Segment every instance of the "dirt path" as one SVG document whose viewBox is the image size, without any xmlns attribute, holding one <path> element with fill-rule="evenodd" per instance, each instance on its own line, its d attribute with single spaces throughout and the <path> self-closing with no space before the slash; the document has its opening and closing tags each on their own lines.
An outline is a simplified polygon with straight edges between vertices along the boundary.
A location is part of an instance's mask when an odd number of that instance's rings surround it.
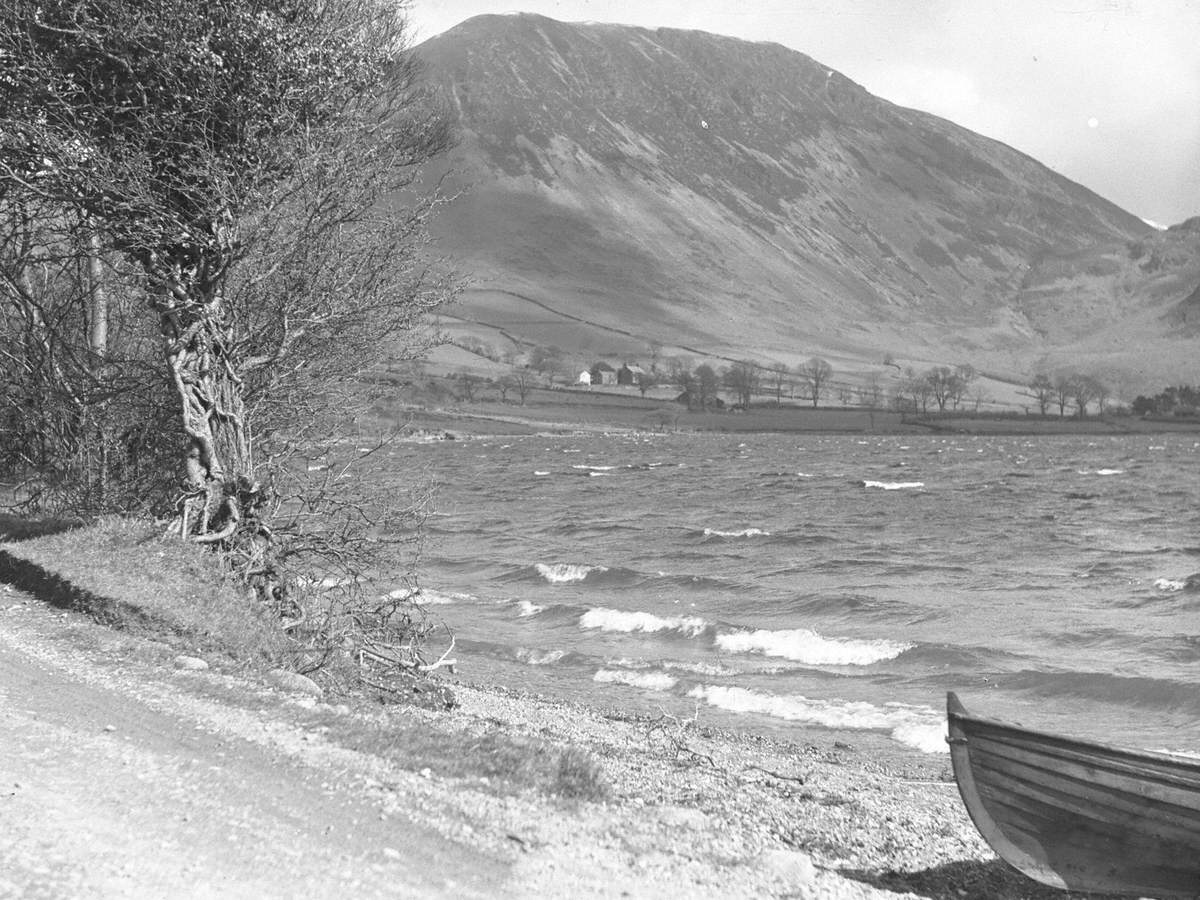
<svg viewBox="0 0 1200 900">
<path fill-rule="evenodd" d="M 354 766 L 333 766 L 306 750 L 307 735 L 267 713 L 224 715 L 220 705 L 194 701 L 120 663 L 120 653 L 112 652 L 112 666 L 72 657 L 70 631 L 96 627 L 46 611 L 10 590 L 0 597 L 0 897 L 40 898 L 129 897 L 465 897 L 502 895 L 507 865 L 394 815 Z M 167 674 L 160 681 L 186 678 L 185 673 Z"/>
</svg>

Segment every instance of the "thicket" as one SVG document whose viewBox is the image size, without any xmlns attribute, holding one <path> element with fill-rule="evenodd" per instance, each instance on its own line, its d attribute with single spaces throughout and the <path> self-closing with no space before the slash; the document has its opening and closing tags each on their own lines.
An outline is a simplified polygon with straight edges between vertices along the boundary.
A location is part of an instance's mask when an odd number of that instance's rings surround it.
<svg viewBox="0 0 1200 900">
<path fill-rule="evenodd" d="M 1186 385 L 1168 387 L 1152 397 L 1140 395 L 1134 400 L 1131 406 L 1132 412 L 1137 415 L 1177 416 L 1182 417 L 1200 416 L 1200 388 Z"/>
<path fill-rule="evenodd" d="M 422 184 L 420 167 L 452 140 L 446 118 L 420 77 L 398 5 L 384 0 L 211 0 L 5 0 L 0 25 L 0 475 L 18 483 L 13 495 L 27 511 L 83 515 L 138 512 L 155 516 L 181 538 L 220 550 L 239 580 L 287 620 L 308 668 L 353 647 L 362 663 L 401 671 L 420 667 L 421 616 L 403 597 L 372 600 L 362 594 L 363 575 L 410 551 L 424 497 L 371 488 L 377 454 L 363 454 L 337 437 L 372 398 L 359 377 L 384 355 L 408 357 L 422 350 L 421 316 L 453 291 L 427 257 L 426 219 L 440 197 Z M 304 586 L 336 586 L 342 599 L 309 609 Z"/>
</svg>

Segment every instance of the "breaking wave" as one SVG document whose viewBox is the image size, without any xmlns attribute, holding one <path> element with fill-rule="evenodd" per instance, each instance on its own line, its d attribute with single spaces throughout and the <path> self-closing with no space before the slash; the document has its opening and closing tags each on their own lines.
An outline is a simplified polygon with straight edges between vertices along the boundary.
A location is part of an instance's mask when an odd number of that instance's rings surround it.
<svg viewBox="0 0 1200 900">
<path fill-rule="evenodd" d="M 517 648 L 515 655 L 521 661 L 533 666 L 549 665 L 558 662 L 567 655 L 567 651 L 561 650 L 555 650 L 543 651 L 526 648 Z"/>
<path fill-rule="evenodd" d="M 710 528 L 705 528 L 703 532 L 704 536 L 709 537 L 732 538 L 752 537 L 761 536 L 770 536 L 770 532 L 757 528 L 752 527 L 743 529 L 727 531 Z"/>
<path fill-rule="evenodd" d="M 677 684 L 677 680 L 672 676 L 662 672 L 646 672 L 611 669 L 599 669 L 593 677 L 593 681 L 601 683 L 623 684 L 629 686 L 648 690 L 661 691 L 668 691 Z"/>
<path fill-rule="evenodd" d="M 869 480 L 864 480 L 860 482 L 861 486 L 868 488 L 875 488 L 890 491 L 912 489 L 921 489 L 925 486 L 923 482 L 889 482 Z"/>
<path fill-rule="evenodd" d="M 587 629 L 598 629 L 603 631 L 629 633 L 637 632 L 650 633 L 668 631 L 677 631 L 692 637 L 699 635 L 709 627 L 709 623 L 699 617 L 661 617 L 647 612 L 632 612 L 600 607 L 587 610 L 579 620 L 580 627 Z"/>
<path fill-rule="evenodd" d="M 606 572 L 608 568 L 601 566 L 595 566 L 559 563 L 555 564 L 538 563 L 535 567 L 537 572 L 547 581 L 553 584 L 559 584 L 583 581 L 593 574 Z"/>
<path fill-rule="evenodd" d="M 808 629 L 742 631 L 716 635 L 715 642 L 720 649 L 733 653 L 760 653 L 766 656 L 783 658 L 809 665 L 868 665 L 896 657 L 915 646 L 911 643 L 880 639 L 869 640 L 828 638 Z"/>
<path fill-rule="evenodd" d="M 946 753 L 945 728 L 941 713 L 931 708 L 892 703 L 879 706 L 866 702 L 810 699 L 801 695 L 771 695 L 732 686 L 700 685 L 689 691 L 688 696 L 704 701 L 713 706 L 736 713 L 755 713 L 789 721 L 802 722 L 833 729 L 868 730 L 887 730 L 894 740 L 927 753 Z"/>
</svg>

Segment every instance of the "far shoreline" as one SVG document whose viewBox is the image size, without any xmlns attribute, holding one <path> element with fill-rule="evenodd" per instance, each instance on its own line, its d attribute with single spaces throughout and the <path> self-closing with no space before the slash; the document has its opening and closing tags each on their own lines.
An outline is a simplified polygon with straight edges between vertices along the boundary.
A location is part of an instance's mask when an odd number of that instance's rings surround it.
<svg viewBox="0 0 1200 900">
<path fill-rule="evenodd" d="M 597 432 L 664 433 L 799 434 L 974 436 L 1102 436 L 1200 434 L 1200 420 L 1185 418 L 1144 418 L 1133 416 L 1071 416 L 953 412 L 916 415 L 885 410 L 787 405 L 762 405 L 743 410 L 692 411 L 673 401 L 639 397 L 635 394 L 594 391 L 533 390 L 525 403 L 490 400 L 437 404 L 406 402 L 400 397 L 377 402 L 371 421 L 361 423 L 362 430 L 392 431 L 396 429 L 467 436 Z"/>
</svg>

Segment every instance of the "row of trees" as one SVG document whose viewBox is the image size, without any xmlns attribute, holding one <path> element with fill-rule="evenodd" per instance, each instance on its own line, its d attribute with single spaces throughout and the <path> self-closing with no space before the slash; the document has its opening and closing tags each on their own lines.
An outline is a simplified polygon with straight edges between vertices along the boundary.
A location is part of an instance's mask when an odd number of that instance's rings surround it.
<svg viewBox="0 0 1200 900">
<path fill-rule="evenodd" d="M 1057 410 L 1060 417 L 1065 416 L 1068 409 L 1073 407 L 1075 416 L 1086 417 L 1088 407 L 1093 403 L 1097 404 L 1099 416 L 1104 414 L 1106 404 L 1111 395 L 1110 389 L 1099 379 L 1093 376 L 1076 373 L 1062 373 L 1054 376 L 1038 373 L 1028 385 L 1029 394 L 1037 404 L 1040 415 L 1046 415 L 1052 408 Z"/>
<path fill-rule="evenodd" d="M 9 0 L 0 24 L 0 468 L 25 482 L 18 495 L 30 509 L 84 513 L 143 510 L 171 519 L 177 535 L 220 548 L 261 597 L 279 599 L 298 563 L 365 566 L 366 536 L 387 533 L 378 517 L 407 511 L 369 506 L 350 481 L 305 483 L 302 456 L 333 440 L 363 399 L 357 377 L 385 351 L 418 352 L 421 316 L 451 293 L 425 255 L 425 222 L 438 198 L 420 188 L 419 166 L 451 142 L 447 120 L 422 83 L 397 5 L 383 0 L 209 0 Z"/>
</svg>

